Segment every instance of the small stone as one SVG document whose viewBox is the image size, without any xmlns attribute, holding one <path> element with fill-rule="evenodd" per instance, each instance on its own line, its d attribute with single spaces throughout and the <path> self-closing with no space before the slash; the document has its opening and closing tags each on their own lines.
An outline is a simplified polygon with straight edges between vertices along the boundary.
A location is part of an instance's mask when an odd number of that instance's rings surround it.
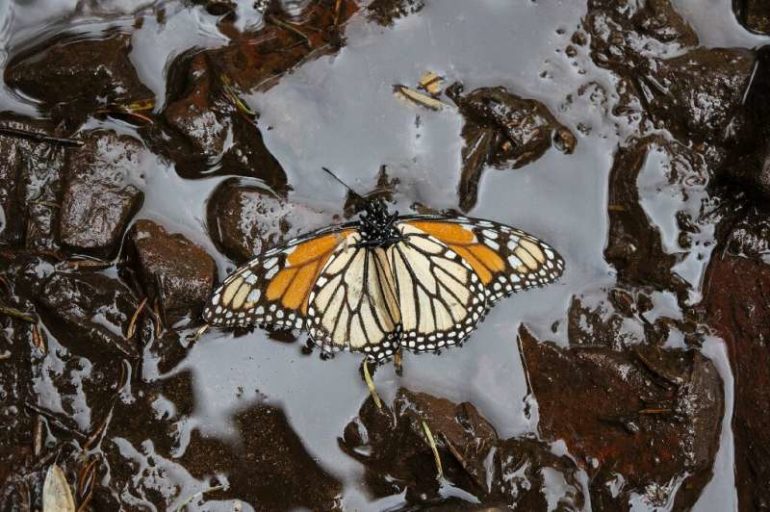
<svg viewBox="0 0 770 512">
<path fill-rule="evenodd" d="M 59 221 L 60 242 L 69 249 L 108 258 L 116 253 L 124 232 L 131 218 L 141 205 L 144 196 L 140 189 L 144 184 L 144 177 L 154 162 L 148 150 L 136 139 L 109 131 L 97 131 L 88 135 L 84 146 L 72 153 L 67 166 L 67 174 Z"/>
<path fill-rule="evenodd" d="M 295 204 L 270 193 L 263 188 L 242 183 L 238 178 L 224 181 L 214 192 L 208 202 L 207 219 L 211 237 L 224 253 L 238 262 L 245 261 L 252 258 L 267 248 L 276 246 L 299 234 L 330 224 L 333 220 L 331 216 L 299 204 Z"/>
<path fill-rule="evenodd" d="M 216 270 L 213 259 L 201 248 L 190 241 L 180 234 L 170 234 L 161 226 L 149 220 L 139 220 L 133 226 L 129 235 L 132 253 L 136 256 L 139 278 L 149 298 L 159 300 L 165 314 L 167 322 L 172 322 L 177 317 L 191 311 L 198 311 L 211 294 Z"/>
</svg>

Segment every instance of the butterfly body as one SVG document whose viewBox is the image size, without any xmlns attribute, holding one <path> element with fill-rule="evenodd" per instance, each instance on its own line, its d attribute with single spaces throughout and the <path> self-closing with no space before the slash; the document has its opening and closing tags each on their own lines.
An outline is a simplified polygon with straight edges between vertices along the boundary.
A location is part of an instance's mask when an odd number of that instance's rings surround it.
<svg viewBox="0 0 770 512">
<path fill-rule="evenodd" d="M 463 343 L 493 304 L 505 295 L 554 281 L 563 271 L 564 261 L 550 246 L 523 231 L 490 221 L 437 215 L 400 216 L 390 212 L 381 200 L 367 201 L 358 220 L 309 233 L 258 256 L 229 276 L 214 294 L 204 310 L 203 317 L 210 324 L 229 327 L 255 325 L 307 330 L 314 345 L 319 345 L 325 355 L 344 350 L 361 352 L 374 360 L 389 359 L 400 347 L 417 352 L 434 351 Z"/>
</svg>

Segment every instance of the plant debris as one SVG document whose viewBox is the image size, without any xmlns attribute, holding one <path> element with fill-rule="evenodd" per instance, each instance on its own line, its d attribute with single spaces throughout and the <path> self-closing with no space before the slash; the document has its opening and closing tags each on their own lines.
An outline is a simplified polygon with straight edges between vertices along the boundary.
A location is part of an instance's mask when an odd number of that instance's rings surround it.
<svg viewBox="0 0 770 512">
<path fill-rule="evenodd" d="M 43 489 L 43 512 L 76 512 L 75 504 L 73 496 L 65 475 L 61 468 L 56 464 L 52 464 L 47 471 Z"/>
<path fill-rule="evenodd" d="M 394 93 L 398 98 L 402 98 L 411 103 L 436 111 L 442 110 L 444 108 L 448 105 L 431 96 L 410 88 L 404 85 L 396 84 L 394 87 Z"/>
</svg>

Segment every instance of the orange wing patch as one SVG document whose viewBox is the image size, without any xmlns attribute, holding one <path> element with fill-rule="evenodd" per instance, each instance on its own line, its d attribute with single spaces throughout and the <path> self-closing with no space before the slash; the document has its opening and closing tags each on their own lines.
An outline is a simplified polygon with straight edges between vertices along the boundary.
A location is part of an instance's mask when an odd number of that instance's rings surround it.
<svg viewBox="0 0 770 512">
<path fill-rule="evenodd" d="M 440 222 L 432 221 L 413 221 L 408 224 L 427 233 L 447 244 L 456 244 L 465 245 L 474 242 L 476 236 L 472 232 L 455 223 Z"/>
<path fill-rule="evenodd" d="M 482 282 L 486 285 L 490 283 L 495 275 L 505 269 L 505 262 L 497 253 L 485 246 L 478 243 L 475 234 L 459 224 L 437 221 L 415 221 L 408 224 L 436 238 L 448 246 L 465 260 L 474 270 Z"/>
<path fill-rule="evenodd" d="M 273 277 L 266 290 L 266 298 L 271 301 L 276 301 L 280 299 L 282 306 L 287 309 L 300 310 L 304 315 L 308 306 L 308 297 L 318 276 L 334 250 L 353 230 L 344 230 L 338 232 L 312 239 L 297 245 L 291 253 L 286 257 L 286 266 Z"/>
</svg>

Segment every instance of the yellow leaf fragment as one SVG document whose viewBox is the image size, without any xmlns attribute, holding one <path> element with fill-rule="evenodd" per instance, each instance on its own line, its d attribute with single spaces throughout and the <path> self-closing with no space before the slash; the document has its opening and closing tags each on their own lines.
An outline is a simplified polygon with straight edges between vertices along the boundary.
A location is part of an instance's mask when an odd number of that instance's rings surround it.
<svg viewBox="0 0 770 512">
<path fill-rule="evenodd" d="M 431 71 L 426 71 L 420 78 L 419 83 L 419 87 L 435 97 L 441 92 L 441 85 L 443 81 L 443 77 Z"/>
<path fill-rule="evenodd" d="M 403 85 L 397 84 L 394 87 L 394 93 L 397 97 L 404 98 L 411 102 L 436 111 L 440 110 L 448 105 L 436 99 L 431 96 L 415 90 Z"/>
</svg>

